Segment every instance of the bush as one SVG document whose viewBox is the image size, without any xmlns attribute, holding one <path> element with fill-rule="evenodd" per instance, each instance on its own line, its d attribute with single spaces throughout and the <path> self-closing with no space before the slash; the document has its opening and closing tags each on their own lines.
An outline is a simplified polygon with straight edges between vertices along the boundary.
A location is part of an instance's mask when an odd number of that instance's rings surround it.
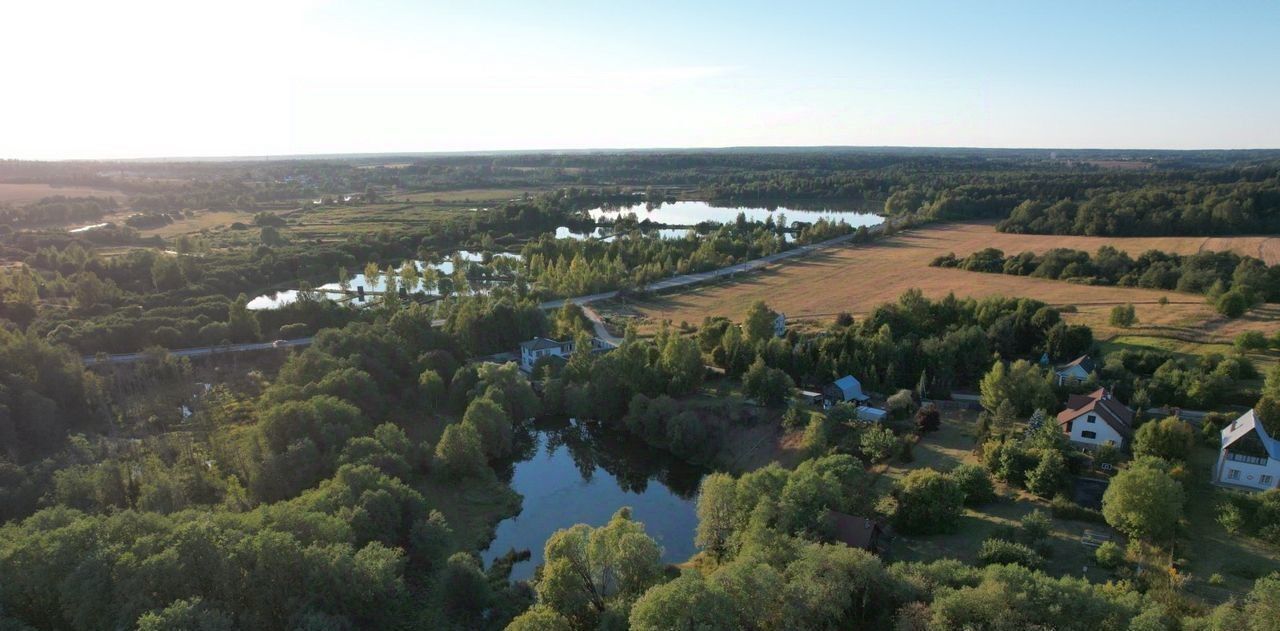
<svg viewBox="0 0 1280 631">
<path fill-rule="evenodd" d="M 983 468 L 977 465 L 966 463 L 958 466 L 949 473 L 950 477 L 954 480 L 964 493 L 964 505 L 969 506 L 979 506 L 987 503 L 995 499 L 994 487 L 989 475 Z"/>
<path fill-rule="evenodd" d="M 1116 543 L 1112 541 L 1108 541 L 1099 546 L 1095 551 L 1095 559 L 1099 566 L 1109 569 L 1114 569 L 1118 567 L 1123 563 L 1125 555 L 1124 550 Z"/>
<path fill-rule="evenodd" d="M 1237 318 L 1244 314 L 1250 306 L 1250 299 L 1245 293 L 1237 289 L 1233 289 L 1224 293 L 1215 301 L 1214 306 L 1218 312 L 1230 318 Z"/>
<path fill-rule="evenodd" d="M 898 504 L 894 517 L 895 526 L 905 534 L 930 534 L 953 531 L 957 527 L 963 504 L 964 493 L 952 478 L 931 469 L 918 469 L 911 472 L 899 482 L 894 494 Z"/>
<path fill-rule="evenodd" d="M 872 462 L 879 462 L 889 458 L 897 444 L 897 439 L 891 430 L 883 427 L 871 427 L 861 435 L 860 446 L 863 454 Z"/>
<path fill-rule="evenodd" d="M 1050 512 L 1054 518 L 1105 524 L 1106 520 L 1100 511 L 1080 506 L 1061 494 L 1050 501 Z"/>
<path fill-rule="evenodd" d="M 1235 348 L 1241 351 L 1262 350 L 1266 349 L 1269 345 L 1269 341 L 1264 333 L 1257 331 L 1248 331 L 1238 335 L 1234 340 L 1234 344 Z"/>
<path fill-rule="evenodd" d="M 1026 486 L 1028 490 L 1042 497 L 1049 497 L 1054 495 L 1065 486 L 1067 473 L 1065 461 L 1060 451 L 1049 449 L 1045 449 L 1042 454 L 1039 464 L 1026 476 Z"/>
<path fill-rule="evenodd" d="M 980 565 L 1005 564 L 1016 564 L 1032 569 L 1039 568 L 1043 562 L 1042 557 L 1028 546 L 1013 542 L 997 539 L 989 539 L 984 541 L 979 551 L 978 560 Z"/>
<path fill-rule="evenodd" d="M 1031 544 L 1035 544 L 1047 538 L 1050 532 L 1052 524 L 1050 519 L 1040 510 L 1035 510 L 1021 518 L 1020 523 L 1022 529 L 1022 533 L 1026 541 Z"/>
<path fill-rule="evenodd" d="M 1186 422 L 1172 416 L 1159 421 L 1147 422 L 1140 426 L 1135 433 L 1134 456 L 1149 455 L 1172 461 L 1185 461 L 1189 456 L 1195 441 L 1195 430 Z"/>
<path fill-rule="evenodd" d="M 1132 326 L 1138 322 L 1134 306 L 1130 303 L 1113 307 L 1110 313 L 1109 321 L 1111 325 L 1123 328 L 1127 328 Z"/>
</svg>

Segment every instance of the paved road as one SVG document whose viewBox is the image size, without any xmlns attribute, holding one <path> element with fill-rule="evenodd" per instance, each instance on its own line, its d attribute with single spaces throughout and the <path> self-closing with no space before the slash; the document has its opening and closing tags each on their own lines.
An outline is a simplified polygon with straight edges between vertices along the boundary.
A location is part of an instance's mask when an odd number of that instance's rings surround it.
<svg viewBox="0 0 1280 631">
<path fill-rule="evenodd" d="M 649 291 L 663 291 L 755 271 L 782 260 L 806 256 L 816 251 L 849 242 L 855 235 L 849 234 L 813 244 L 801 246 L 749 261 L 710 271 L 673 276 L 652 283 L 645 288 Z M 265 342 L 214 347 L 193 348 L 170 351 L 171 356 L 197 357 L 216 354 L 274 349 L 274 343 Z M 545 310 L 559 309 L 567 302 L 585 305 L 614 298 L 619 294 L 616 290 L 588 295 L 542 302 L 540 307 Z M 621 343 L 621 339 L 608 333 L 600 316 L 594 310 L 586 309 L 587 317 L 592 320 L 597 336 L 616 345 Z M 146 353 L 108 355 L 104 362 L 116 364 L 136 362 L 144 358 Z M 284 340 L 280 347 L 304 346 L 310 344 L 313 337 Z M 898 218 L 891 218 L 884 223 L 868 228 L 871 235 L 879 235 L 890 222 L 897 222 Z M 84 356 L 85 365 L 98 364 L 99 360 L 94 356 Z M 439 327 L 446 323 L 442 318 L 432 321 L 432 326 Z"/>
<path fill-rule="evenodd" d="M 273 342 L 237 344 L 220 346 L 179 349 L 169 351 L 170 355 L 182 357 L 198 357 L 219 354 L 305 346 L 312 343 L 313 337 L 307 337 L 288 340 L 281 340 L 278 346 Z M 101 362 L 96 355 L 83 356 L 83 360 L 86 365 L 93 365 L 101 363 L 116 364 L 132 363 L 144 359 L 148 354 L 140 352 L 134 353 L 107 355 Z"/>
</svg>

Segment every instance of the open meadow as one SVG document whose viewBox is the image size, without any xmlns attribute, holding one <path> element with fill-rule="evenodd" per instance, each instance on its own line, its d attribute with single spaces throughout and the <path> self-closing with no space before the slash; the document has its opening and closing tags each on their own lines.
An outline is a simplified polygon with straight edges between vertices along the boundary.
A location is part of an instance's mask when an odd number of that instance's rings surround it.
<svg viewBox="0 0 1280 631">
<path fill-rule="evenodd" d="M 827 322 L 841 312 L 862 314 L 882 303 L 894 300 L 906 289 L 919 288 L 929 297 L 939 298 L 951 291 L 962 297 L 1009 296 L 1035 298 L 1056 306 L 1077 308 L 1068 318 L 1092 326 L 1100 339 L 1122 332 L 1108 324 L 1109 312 L 1114 305 L 1132 303 L 1136 307 L 1139 324 L 1123 332 L 1198 342 L 1229 342 L 1234 335 L 1246 330 L 1272 331 L 1279 310 L 1273 305 L 1264 305 L 1235 320 L 1224 318 L 1207 305 L 1203 296 L 1169 291 L 1122 287 L 1090 286 L 1055 280 L 929 267 L 932 260 L 950 252 L 961 258 L 982 248 L 994 247 L 1009 253 L 1042 252 L 1059 246 L 1091 251 L 1108 244 L 1135 256 L 1151 248 L 1186 254 L 1203 249 L 1230 249 L 1247 254 L 1269 253 L 1274 237 L 1178 237 L 1132 238 L 1027 235 L 998 233 L 990 222 L 936 224 L 914 229 L 868 244 L 833 248 L 808 257 L 787 261 L 756 274 L 638 301 L 605 305 L 601 310 L 613 316 L 637 316 L 646 332 L 662 320 L 700 322 L 705 315 L 739 318 L 755 300 L 763 300 L 794 322 Z"/>
<path fill-rule="evenodd" d="M 115 197 L 119 201 L 123 201 L 127 196 L 122 191 L 81 186 L 56 186 L 44 183 L 24 183 L 0 182 L 0 204 L 11 204 L 17 206 L 28 204 L 46 197 L 58 196 L 73 197 Z"/>
</svg>

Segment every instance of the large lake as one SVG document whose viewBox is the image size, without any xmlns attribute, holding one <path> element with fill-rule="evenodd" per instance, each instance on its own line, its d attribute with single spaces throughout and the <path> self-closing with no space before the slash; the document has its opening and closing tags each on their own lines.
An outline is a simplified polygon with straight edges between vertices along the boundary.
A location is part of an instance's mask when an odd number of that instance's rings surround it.
<svg viewBox="0 0 1280 631">
<path fill-rule="evenodd" d="M 626 206 L 614 206 L 592 209 L 589 213 L 593 219 L 611 221 L 627 214 L 634 214 L 639 221 L 648 220 L 655 223 L 680 226 L 691 226 L 703 222 L 729 223 L 735 221 L 739 213 L 743 213 L 748 221 L 764 221 L 769 218 L 779 221 L 779 215 L 784 214 L 787 225 L 797 221 L 811 223 L 824 218 L 830 221 L 843 221 L 854 227 L 877 225 L 883 221 L 882 217 L 871 212 L 866 208 L 841 208 L 803 209 L 780 206 L 775 207 L 741 206 L 716 206 L 704 201 L 676 201 L 653 206 L 642 203 Z"/>
<path fill-rule="evenodd" d="M 633 519 L 644 523 L 648 534 L 663 548 L 663 562 L 678 563 L 686 560 L 696 552 L 693 542 L 697 522 L 695 504 L 697 488 L 705 471 L 677 460 L 669 454 L 650 448 L 631 437 L 564 420 L 539 423 L 520 458 L 508 470 L 511 487 L 523 496 L 521 514 L 498 524 L 495 538 L 482 556 L 487 564 L 511 550 L 530 550 L 533 559 L 514 565 L 511 577 L 516 580 L 529 579 L 537 565 L 542 564 L 544 543 L 555 531 L 580 523 L 596 526 L 604 525 L 619 508 L 631 506 Z"/>
</svg>

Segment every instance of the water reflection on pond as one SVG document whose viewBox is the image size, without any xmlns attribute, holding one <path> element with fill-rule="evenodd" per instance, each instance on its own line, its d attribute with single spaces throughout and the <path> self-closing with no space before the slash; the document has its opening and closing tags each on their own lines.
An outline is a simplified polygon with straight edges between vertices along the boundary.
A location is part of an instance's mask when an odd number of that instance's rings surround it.
<svg viewBox="0 0 1280 631">
<path fill-rule="evenodd" d="M 854 227 L 878 225 L 884 218 L 871 212 L 872 208 L 842 208 L 802 209 L 792 207 L 716 206 L 704 201 L 675 201 L 652 206 L 642 203 L 626 206 L 613 206 L 597 208 L 588 212 L 595 221 L 614 220 L 629 214 L 634 214 L 638 221 L 648 221 L 667 225 L 690 226 L 703 222 L 730 223 L 735 221 L 739 213 L 744 214 L 747 221 L 764 221 L 771 217 L 778 222 L 780 214 L 785 214 L 787 226 L 794 222 L 814 223 L 820 219 L 839 222 L 843 221 Z"/>
<path fill-rule="evenodd" d="M 523 496 L 522 513 L 498 524 L 494 541 L 483 554 L 486 565 L 511 550 L 530 550 L 533 559 L 514 565 L 512 579 L 530 579 L 535 567 L 543 561 L 543 544 L 555 531 L 580 523 L 601 527 L 623 505 L 633 508 L 633 518 L 644 523 L 647 531 L 663 549 L 663 562 L 679 563 L 687 559 L 695 552 L 693 541 L 696 525 L 695 498 L 704 470 L 680 461 L 667 453 L 650 448 L 634 438 L 590 425 L 561 421 L 540 421 L 525 441 L 523 453 L 500 474 L 507 476 L 513 489 Z"/>
</svg>

